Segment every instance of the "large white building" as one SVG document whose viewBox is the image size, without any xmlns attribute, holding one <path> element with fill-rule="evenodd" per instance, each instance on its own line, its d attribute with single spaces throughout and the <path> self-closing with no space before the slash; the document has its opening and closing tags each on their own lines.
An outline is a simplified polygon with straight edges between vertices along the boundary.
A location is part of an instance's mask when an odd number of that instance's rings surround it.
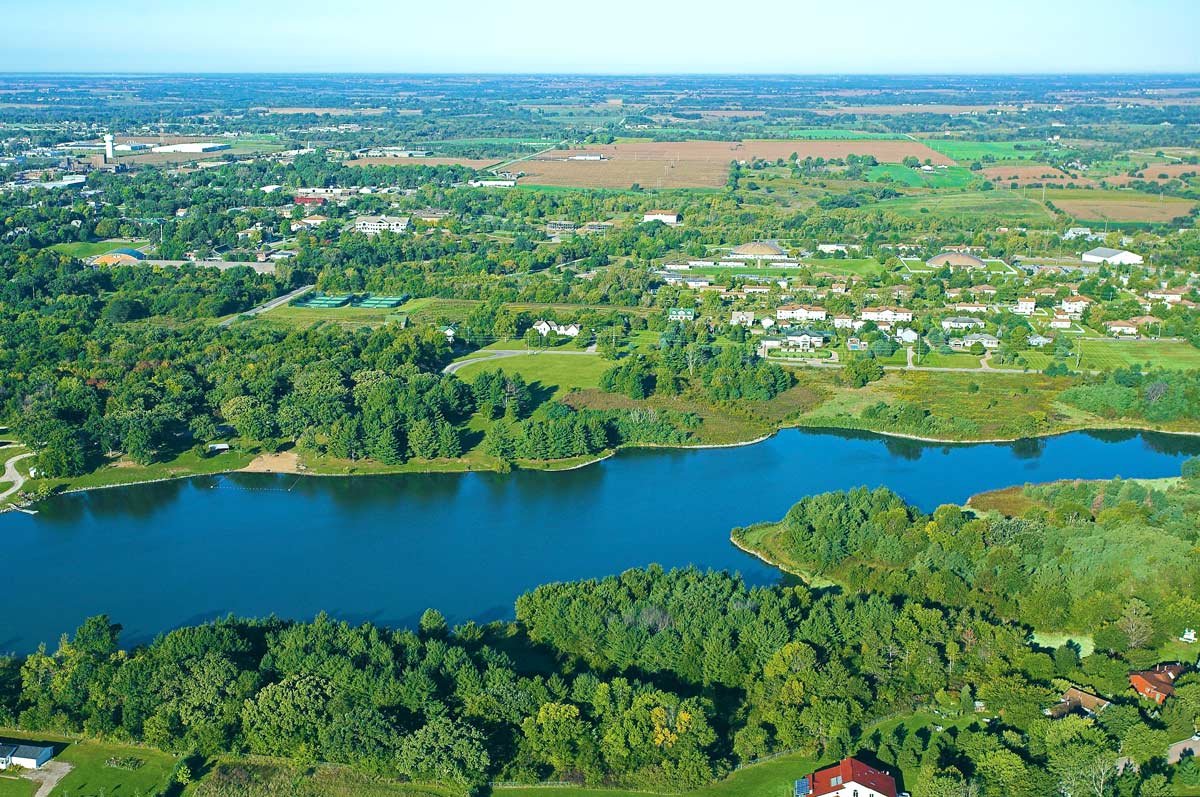
<svg viewBox="0 0 1200 797">
<path fill-rule="evenodd" d="M 681 223 L 682 219 L 681 215 L 677 212 L 661 210 L 653 210 L 643 214 L 643 223 L 658 221 L 668 225 L 677 225 Z"/>
<path fill-rule="evenodd" d="M 573 338 L 578 336 L 582 330 L 578 323 L 562 324 L 544 319 L 540 319 L 531 326 L 540 335 L 544 337 L 552 331 L 559 335 Z"/>
<path fill-rule="evenodd" d="M 1143 256 L 1124 250 L 1119 250 L 1106 247 L 1097 247 L 1082 254 L 1082 261 L 1089 263 L 1103 263 L 1113 265 L 1141 265 L 1144 261 Z"/>
<path fill-rule="evenodd" d="M 230 144 L 217 142 L 189 142 L 156 146 L 152 148 L 152 152 L 159 153 L 204 153 L 223 150 L 230 148 Z"/>
<path fill-rule="evenodd" d="M 781 321 L 788 320 L 801 320 L 805 321 L 818 320 L 825 320 L 827 316 L 827 311 L 824 307 L 805 305 L 793 304 L 778 307 L 776 311 L 776 318 Z"/>
<path fill-rule="evenodd" d="M 861 314 L 861 318 L 865 321 L 869 321 L 889 323 L 902 322 L 911 322 L 913 319 L 913 311 L 898 307 L 880 306 L 878 307 L 864 307 Z"/>
<path fill-rule="evenodd" d="M 385 231 L 395 233 L 401 233 L 407 230 L 410 222 L 409 217 L 396 217 L 384 215 L 378 216 L 362 216 L 355 220 L 355 230 L 368 236 L 373 236 Z"/>
</svg>

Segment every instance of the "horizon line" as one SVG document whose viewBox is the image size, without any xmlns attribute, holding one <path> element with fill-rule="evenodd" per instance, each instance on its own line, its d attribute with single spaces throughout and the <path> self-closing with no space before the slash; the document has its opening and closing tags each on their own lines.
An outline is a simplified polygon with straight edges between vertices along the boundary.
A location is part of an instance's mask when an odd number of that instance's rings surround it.
<svg viewBox="0 0 1200 797">
<path fill-rule="evenodd" d="M 889 72 L 867 71 L 798 72 L 776 71 L 592 71 L 588 70 L 494 71 L 488 70 L 466 71 L 417 70 L 403 71 L 373 70 L 327 70 L 309 71 L 287 70 L 0 70 L 0 76 L 38 75 L 43 76 L 156 76 L 167 75 L 190 76 L 225 75 L 358 75 L 448 77 L 476 76 L 513 77 L 565 76 L 572 77 L 798 77 L 1076 77 L 1103 76 L 1171 76 L 1200 78 L 1200 66 L 1194 71 L 1159 70 L 1110 71 L 1096 70 L 1062 71 L 903 71 Z"/>
</svg>

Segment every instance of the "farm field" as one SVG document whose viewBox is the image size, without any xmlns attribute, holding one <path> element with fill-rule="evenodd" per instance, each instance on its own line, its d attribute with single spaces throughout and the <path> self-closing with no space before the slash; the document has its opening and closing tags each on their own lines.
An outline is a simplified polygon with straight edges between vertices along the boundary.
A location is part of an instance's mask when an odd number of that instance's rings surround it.
<svg viewBox="0 0 1200 797">
<path fill-rule="evenodd" d="M 1092 180 L 1085 177 L 1077 178 L 1055 167 L 1045 164 L 1024 164 L 1018 165 L 1014 163 L 983 168 L 979 173 L 982 177 L 1009 188 L 1012 183 L 1023 186 L 1033 183 L 1055 183 L 1059 184 L 1074 183 L 1081 185 L 1095 185 Z"/>
<path fill-rule="evenodd" d="M 814 113 L 821 115 L 837 115 L 841 114 L 874 115 L 926 114 L 953 115 L 971 113 L 983 113 L 997 109 L 1016 110 L 1016 106 L 945 104 L 922 104 L 862 105 L 812 109 Z"/>
<path fill-rule="evenodd" d="M 942 188 L 964 188 L 972 182 L 974 174 L 964 167 L 949 167 L 929 173 L 907 167 L 900 164 L 881 164 L 870 169 L 867 178 L 876 182 L 887 178 L 896 183 L 911 187 Z"/>
<path fill-rule="evenodd" d="M 957 161 L 969 163 L 989 156 L 997 160 L 1025 160 L 1035 158 L 1044 148 L 1044 142 L 1033 140 L 1024 141 L 984 142 L 956 140 L 920 139 L 924 145 Z"/>
<path fill-rule="evenodd" d="M 1179 370 L 1200 368 L 1200 350 L 1186 342 L 1141 340 L 1129 341 L 1084 339 L 1078 341 L 1081 351 L 1080 368 L 1094 370 L 1101 370 L 1121 368 L 1136 364 Z"/>
<path fill-rule="evenodd" d="M 702 141 L 624 143 L 590 146 L 583 150 L 571 150 L 573 156 L 585 152 L 604 155 L 607 159 L 602 161 L 571 161 L 559 159 L 536 159 L 521 162 L 519 168 L 526 173 L 521 183 L 599 188 L 628 188 L 635 183 L 645 188 L 691 188 L 718 187 L 726 183 L 730 161 L 760 158 L 767 160 L 788 159 L 793 152 L 801 159 L 807 157 L 842 158 L 849 154 L 874 155 L 879 161 L 898 163 L 909 155 L 929 160 L 935 164 L 954 165 L 949 159 L 917 142 L 906 140 L 872 139 L 794 140 L 750 140 L 742 142 Z M 564 154 L 555 153 L 552 158 L 562 158 Z"/>
<path fill-rule="evenodd" d="M 1051 224 L 1054 220 L 1052 213 L 1037 201 L 1023 197 L 1013 191 L 999 189 L 991 191 L 969 192 L 954 194 L 904 197 L 866 206 L 867 208 L 884 210 L 908 217 L 915 217 L 923 213 L 959 219 L 966 223 L 976 223 L 988 221 L 1004 224 L 1034 226 Z"/>
<path fill-rule="evenodd" d="M 1158 196 L 1130 191 L 1114 191 L 1075 189 L 1058 189 L 1045 192 L 1047 201 L 1051 201 L 1061 210 L 1081 222 L 1117 222 L 1164 223 L 1188 214 L 1196 204 L 1190 200 Z"/>
<path fill-rule="evenodd" d="M 95 256 L 109 252 L 119 248 L 132 248 L 139 249 L 149 244 L 149 240 L 139 239 L 110 239 L 99 242 L 75 242 L 54 244 L 49 248 L 68 256 L 82 259 Z"/>
<path fill-rule="evenodd" d="M 1106 184 L 1114 186 L 1126 185 L 1135 181 L 1163 183 L 1173 180 L 1178 179 L 1188 182 L 1194 182 L 1197 175 L 1200 175 L 1200 165 L 1174 162 L 1151 162 L 1143 169 L 1138 169 L 1135 176 L 1130 176 L 1127 172 L 1131 169 L 1141 166 L 1144 161 L 1135 164 L 1130 163 L 1123 173 L 1115 173 L 1103 178 Z"/>
<path fill-rule="evenodd" d="M 296 107 L 254 107 L 249 110 L 263 112 L 269 115 L 291 115 L 306 114 L 334 116 L 350 116 L 354 115 L 371 116 L 387 113 L 410 115 L 420 114 L 420 110 L 407 109 L 365 108 L 343 107 Z"/>
<path fill-rule="evenodd" d="M 478 374 L 486 370 L 501 370 L 519 373 L 532 386 L 535 382 L 541 390 L 550 390 L 549 400 L 560 398 L 575 389 L 598 388 L 600 377 L 613 363 L 596 355 L 574 354 L 562 354 L 551 352 L 540 353 L 490 360 L 474 361 L 457 372 L 458 378 L 470 382 Z"/>
</svg>

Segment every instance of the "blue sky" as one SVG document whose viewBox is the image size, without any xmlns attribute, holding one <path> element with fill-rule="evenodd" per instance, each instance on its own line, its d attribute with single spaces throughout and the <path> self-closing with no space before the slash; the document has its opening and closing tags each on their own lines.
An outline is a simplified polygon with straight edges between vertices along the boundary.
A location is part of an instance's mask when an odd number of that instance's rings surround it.
<svg viewBox="0 0 1200 797">
<path fill-rule="evenodd" d="M 744 0 L 717 3 L 710 0 L 591 0 L 587 2 L 448 0 L 287 0 L 57 0 L 49 5 L 31 0 L 6 0 L 0 71 L 191 71 L 552 72 L 1014 73 L 1021 72 L 1200 72 L 1200 0 L 818 0 Z"/>
</svg>

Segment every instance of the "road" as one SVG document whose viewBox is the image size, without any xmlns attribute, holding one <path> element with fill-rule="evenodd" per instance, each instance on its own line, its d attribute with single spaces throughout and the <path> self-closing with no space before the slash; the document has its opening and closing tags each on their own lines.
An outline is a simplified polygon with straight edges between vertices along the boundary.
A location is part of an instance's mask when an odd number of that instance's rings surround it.
<svg viewBox="0 0 1200 797">
<path fill-rule="evenodd" d="M 306 285 L 291 292 L 246 311 L 242 313 L 231 316 L 219 322 L 217 326 L 226 327 L 230 325 L 241 316 L 253 316 L 274 309 L 283 305 L 314 288 L 314 285 Z"/>
<path fill-rule="evenodd" d="M 566 351 L 560 350 L 492 350 L 486 356 L 457 361 L 446 366 L 443 370 L 443 374 L 452 374 L 469 364 L 518 356 L 535 356 L 543 353 L 559 355 L 584 356 L 595 356 L 594 346 L 585 351 L 570 350 Z"/>
<path fill-rule="evenodd" d="M 0 502 L 2 502 L 12 495 L 17 493 L 25 483 L 26 479 L 16 468 L 16 463 L 24 459 L 35 456 L 34 452 L 28 452 L 16 456 L 9 459 L 5 464 L 3 477 L 0 477 L 0 481 L 11 482 L 12 486 L 0 493 Z"/>
</svg>

